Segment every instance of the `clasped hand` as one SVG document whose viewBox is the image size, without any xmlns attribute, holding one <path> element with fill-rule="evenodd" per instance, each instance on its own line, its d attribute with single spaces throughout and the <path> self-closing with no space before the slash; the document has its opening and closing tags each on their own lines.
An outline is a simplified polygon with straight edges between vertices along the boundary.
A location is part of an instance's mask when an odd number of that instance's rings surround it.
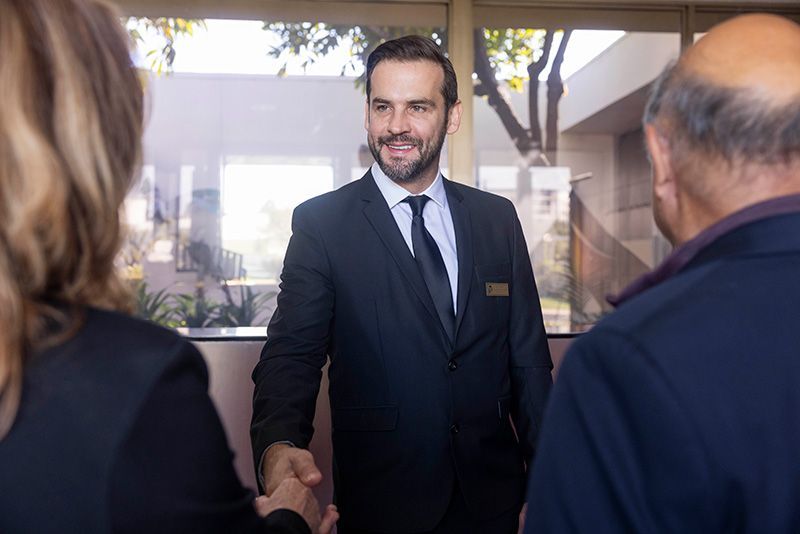
<svg viewBox="0 0 800 534">
<path fill-rule="evenodd" d="M 258 513 L 263 517 L 278 509 L 290 509 L 301 515 L 315 534 L 329 534 L 339 517 L 336 507 L 330 503 L 320 516 L 319 505 L 311 489 L 322 481 L 322 474 L 315 464 L 313 456 L 309 451 L 284 444 L 274 444 L 266 453 L 263 464 L 265 489 L 267 495 L 258 497 L 254 504 Z"/>
</svg>

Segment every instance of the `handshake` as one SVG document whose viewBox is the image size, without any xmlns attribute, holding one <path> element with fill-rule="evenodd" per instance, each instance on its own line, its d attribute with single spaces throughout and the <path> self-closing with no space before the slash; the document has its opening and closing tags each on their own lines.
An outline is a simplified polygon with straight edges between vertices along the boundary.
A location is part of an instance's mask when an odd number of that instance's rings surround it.
<svg viewBox="0 0 800 534">
<path fill-rule="evenodd" d="M 264 457 L 263 467 L 265 496 L 259 496 L 254 503 L 257 513 L 264 518 L 272 512 L 281 509 L 288 509 L 300 514 L 308 524 L 313 534 L 329 534 L 339 517 L 336 506 L 332 504 L 327 505 L 324 512 L 320 515 L 319 505 L 310 488 L 320 484 L 322 475 L 309 451 L 284 444 L 275 444 L 269 448 Z"/>
</svg>

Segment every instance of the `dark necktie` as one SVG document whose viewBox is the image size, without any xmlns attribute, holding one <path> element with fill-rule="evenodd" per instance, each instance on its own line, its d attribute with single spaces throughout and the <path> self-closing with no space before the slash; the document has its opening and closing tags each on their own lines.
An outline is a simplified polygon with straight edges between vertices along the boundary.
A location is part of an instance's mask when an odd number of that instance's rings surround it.
<svg viewBox="0 0 800 534">
<path fill-rule="evenodd" d="M 450 282 L 441 253 L 434 239 L 425 227 L 422 215 L 423 209 L 429 198 L 424 195 L 419 196 L 410 196 L 403 200 L 411 206 L 413 216 L 411 229 L 412 245 L 416 261 L 431 296 L 440 319 L 450 340 L 454 340 L 455 319 Z"/>
</svg>

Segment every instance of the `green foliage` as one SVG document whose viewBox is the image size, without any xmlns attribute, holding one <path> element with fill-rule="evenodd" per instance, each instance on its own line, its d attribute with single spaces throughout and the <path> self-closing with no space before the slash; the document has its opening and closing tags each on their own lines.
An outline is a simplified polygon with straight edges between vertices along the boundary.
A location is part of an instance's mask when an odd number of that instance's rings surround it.
<svg viewBox="0 0 800 534">
<path fill-rule="evenodd" d="M 275 33 L 281 41 L 269 51 L 270 55 L 282 61 L 280 75 L 285 74 L 289 58 L 301 57 L 301 67 L 306 68 L 340 46 L 347 46 L 348 60 L 342 68 L 341 75 L 357 71 L 359 67 L 365 65 L 367 57 L 372 50 L 385 41 L 409 34 L 429 35 L 445 49 L 447 41 L 445 28 L 431 28 L 384 26 L 355 26 L 305 23 L 265 23 L 264 29 Z M 498 79 L 505 81 L 508 86 L 517 91 L 523 91 L 523 82 L 528 80 L 526 67 L 541 56 L 543 42 L 547 31 L 543 29 L 521 29 L 507 28 L 501 29 L 483 28 L 488 60 Z"/>
<path fill-rule="evenodd" d="M 279 75 L 285 75 L 288 62 L 293 57 L 301 58 L 301 65 L 304 69 L 340 46 L 347 46 L 348 61 L 342 67 L 340 74 L 345 75 L 348 71 L 355 72 L 366 63 L 366 59 L 371 51 L 383 42 L 409 34 L 414 34 L 430 36 L 441 46 L 446 47 L 446 35 L 443 28 L 432 28 L 385 26 L 362 26 L 334 25 L 323 23 L 291 23 L 276 22 L 264 24 L 264 29 L 278 35 L 280 42 L 269 51 L 270 55 L 282 62 Z"/>
<path fill-rule="evenodd" d="M 226 302 L 221 305 L 219 316 L 215 324 L 222 327 L 239 327 L 252 326 L 256 320 L 267 308 L 271 300 L 277 293 L 271 292 L 254 293 L 250 286 L 242 285 L 238 286 L 239 290 L 239 297 L 237 302 L 233 299 L 232 294 L 231 287 L 223 283 L 222 288 L 226 296 Z"/>
<path fill-rule="evenodd" d="M 207 298 L 200 285 L 194 294 L 188 293 L 177 294 L 173 296 L 173 302 L 174 304 L 173 313 L 175 320 L 175 326 L 179 327 L 196 328 L 213 327 L 218 319 L 222 305 Z"/>
<path fill-rule="evenodd" d="M 191 328 L 214 327 L 236 327 L 253 326 L 260 317 L 267 311 L 272 300 L 277 294 L 273 291 L 255 293 L 250 286 L 238 286 L 238 294 L 236 299 L 231 287 L 222 282 L 221 287 L 225 295 L 225 302 L 220 303 L 206 297 L 203 286 L 199 286 L 194 293 L 170 294 L 166 288 L 156 291 L 151 291 L 146 281 L 138 280 L 133 281 L 137 305 L 136 316 L 168 328 L 187 327 Z"/>
<path fill-rule="evenodd" d="M 175 42 L 177 38 L 184 36 L 192 37 L 198 29 L 206 29 L 206 22 L 202 19 L 190 19 L 166 17 L 155 18 L 139 17 L 129 17 L 126 26 L 132 39 L 137 45 L 146 43 L 145 35 L 154 34 L 159 37 L 163 44 L 146 52 L 146 57 L 152 70 L 160 75 L 164 72 L 171 72 L 176 55 Z"/>
<path fill-rule="evenodd" d="M 136 316 L 163 326 L 172 326 L 172 321 L 173 309 L 170 303 L 170 297 L 165 288 L 154 292 L 150 292 L 147 282 L 140 280 L 134 281 L 134 288 L 137 304 Z"/>
<path fill-rule="evenodd" d="M 509 87 L 515 91 L 522 92 L 524 87 L 524 82 L 528 80 L 527 67 L 533 62 L 538 60 L 542 53 L 542 48 L 547 31 L 543 29 L 489 28 L 483 28 L 483 34 L 485 41 L 486 54 L 490 65 L 498 79 L 504 80 Z"/>
</svg>

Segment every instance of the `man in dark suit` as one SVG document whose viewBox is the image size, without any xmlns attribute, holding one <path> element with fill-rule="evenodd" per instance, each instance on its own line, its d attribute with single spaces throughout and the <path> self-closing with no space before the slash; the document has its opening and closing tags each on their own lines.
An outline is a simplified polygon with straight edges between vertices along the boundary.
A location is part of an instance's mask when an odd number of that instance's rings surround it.
<svg viewBox="0 0 800 534">
<path fill-rule="evenodd" d="M 253 375 L 256 385 L 252 431 L 255 457 L 268 494 L 281 479 L 295 475 L 310 485 L 321 479 L 307 450 L 323 364 L 330 357 L 329 379 L 333 434 L 335 499 L 340 511 L 339 533 L 515 532 L 524 497 L 525 470 L 534 453 L 541 413 L 551 384 L 551 363 L 527 247 L 512 204 L 505 199 L 443 179 L 438 166 L 444 136 L 458 129 L 461 113 L 453 67 L 431 39 L 407 37 L 381 44 L 368 59 L 366 122 L 368 142 L 377 163 L 358 181 L 300 205 L 294 212 L 293 233 L 286 255 L 277 309 L 268 327 L 268 339 Z"/>
<path fill-rule="evenodd" d="M 676 248 L 661 266 L 620 294 L 618 310 L 575 343 L 566 356 L 548 408 L 530 488 L 527 532 L 703 532 L 800 532 L 800 313 L 800 31 L 800 27 L 786 19 L 767 15 L 746 15 L 716 26 L 657 80 L 645 116 L 645 137 L 652 164 L 655 221 Z"/>
</svg>

